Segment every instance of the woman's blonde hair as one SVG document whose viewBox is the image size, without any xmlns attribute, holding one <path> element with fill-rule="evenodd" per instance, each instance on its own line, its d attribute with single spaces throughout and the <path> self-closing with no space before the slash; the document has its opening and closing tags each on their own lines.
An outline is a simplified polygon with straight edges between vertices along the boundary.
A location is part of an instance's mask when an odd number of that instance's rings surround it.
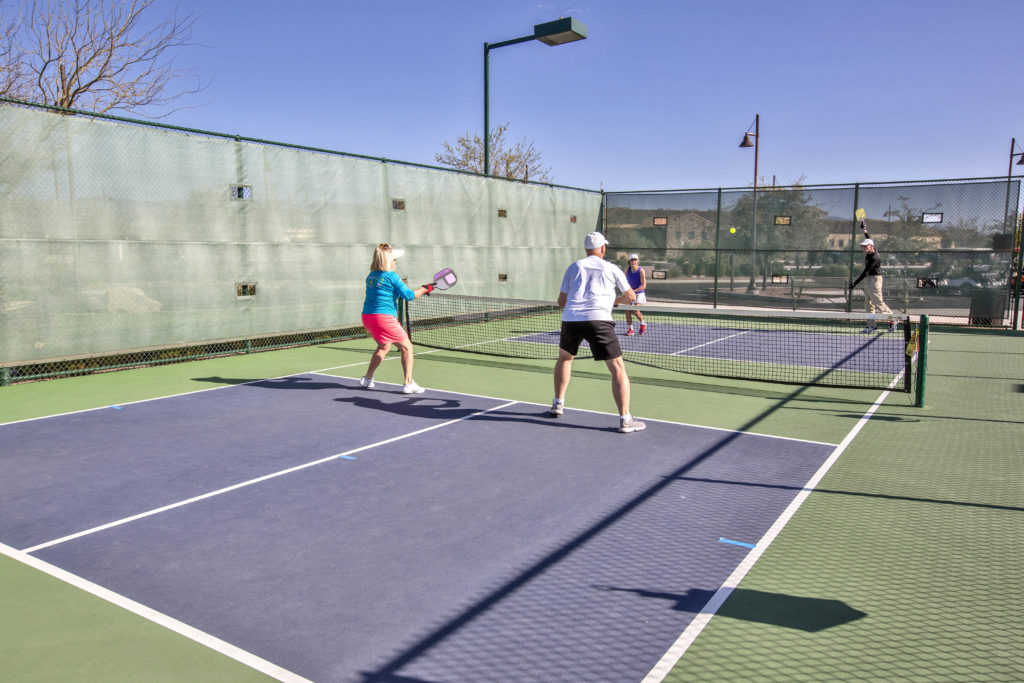
<svg viewBox="0 0 1024 683">
<path fill-rule="evenodd" d="M 393 271 L 395 261 L 391 245 L 386 243 L 382 243 L 377 245 L 371 265 L 371 271 Z"/>
</svg>

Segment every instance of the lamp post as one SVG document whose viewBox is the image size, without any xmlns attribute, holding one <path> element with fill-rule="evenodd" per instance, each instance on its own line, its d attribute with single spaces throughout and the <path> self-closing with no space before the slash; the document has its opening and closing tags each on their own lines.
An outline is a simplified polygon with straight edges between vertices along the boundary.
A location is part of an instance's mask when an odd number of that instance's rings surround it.
<svg viewBox="0 0 1024 683">
<path fill-rule="evenodd" d="M 1010 212 L 1010 182 L 1012 181 L 1014 173 L 1014 157 L 1019 157 L 1022 159 L 1016 164 L 1019 166 L 1024 166 L 1024 152 L 1017 152 L 1017 137 L 1010 137 L 1010 163 L 1007 168 L 1007 205 L 1006 209 L 1002 215 L 1002 231 L 1009 232 Z"/>
<path fill-rule="evenodd" d="M 483 140 L 484 154 L 483 171 L 484 175 L 490 175 L 489 102 L 489 50 L 533 40 L 538 40 L 550 46 L 554 46 L 585 39 L 587 35 L 586 25 L 574 18 L 569 17 L 535 25 L 533 34 L 495 43 L 484 43 L 484 129 Z"/>
<path fill-rule="evenodd" d="M 755 151 L 754 156 L 753 212 L 753 223 L 751 257 L 751 272 L 748 287 L 748 293 L 756 291 L 755 275 L 757 267 L 757 249 L 756 245 L 757 233 L 757 193 L 758 171 L 759 134 L 759 114 L 756 114 L 754 123 L 747 130 L 739 147 L 744 148 L 754 147 Z M 752 143 L 750 137 L 755 137 Z M 749 132 L 752 127 L 754 132 Z"/>
<path fill-rule="evenodd" d="M 1012 318 L 1012 329 L 1017 329 L 1018 325 L 1021 290 L 1021 281 L 1024 276 L 1024 245 L 1018 244 L 1016 238 L 1016 224 L 1009 226 L 1009 209 L 1010 189 L 1012 181 L 1012 174 L 1015 156 L 1022 157 L 1015 165 L 1024 166 L 1024 151 L 1016 152 L 1017 146 L 1015 138 L 1011 138 L 1011 143 L 1009 157 L 1006 198 L 1004 213 L 1004 234 L 1011 234 L 1011 259 L 1010 270 L 1013 281 L 1011 288 L 1011 295 L 1014 301 L 1014 308 Z"/>
<path fill-rule="evenodd" d="M 1012 174 L 1014 162 L 1013 161 L 1015 157 L 1019 156 L 1022 158 L 1015 164 L 1019 166 L 1024 166 L 1024 151 L 1020 152 L 1016 152 L 1017 145 L 1015 138 L 1011 138 L 1011 142 L 1009 158 L 1008 171 L 1006 202 L 1004 213 L 1004 232 L 1009 232 L 1008 228 L 1009 208 L 1010 184 L 1012 180 Z"/>
</svg>

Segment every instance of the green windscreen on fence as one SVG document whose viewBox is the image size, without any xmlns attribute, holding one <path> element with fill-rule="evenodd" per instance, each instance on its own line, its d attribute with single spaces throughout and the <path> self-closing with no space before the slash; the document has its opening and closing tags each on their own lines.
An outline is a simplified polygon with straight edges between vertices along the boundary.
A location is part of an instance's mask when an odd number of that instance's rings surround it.
<svg viewBox="0 0 1024 683">
<path fill-rule="evenodd" d="M 555 298 L 565 265 L 580 256 L 583 236 L 597 227 L 601 209 L 600 193 L 553 186 L 523 183 L 227 137 L 0 104 L 0 364 L 4 365 L 358 325 L 366 278 L 375 244 L 388 241 L 407 250 L 396 270 L 415 287 L 445 266 L 457 269 L 461 290 L 481 296 Z"/>
</svg>

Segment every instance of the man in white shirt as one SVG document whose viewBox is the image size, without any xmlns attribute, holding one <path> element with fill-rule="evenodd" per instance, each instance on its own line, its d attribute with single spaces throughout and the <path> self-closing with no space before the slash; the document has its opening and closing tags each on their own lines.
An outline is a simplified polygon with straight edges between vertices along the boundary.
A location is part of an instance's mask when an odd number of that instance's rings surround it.
<svg viewBox="0 0 1024 683">
<path fill-rule="evenodd" d="M 564 411 L 564 398 L 570 380 L 572 363 L 582 342 L 586 339 L 595 360 L 604 360 L 611 374 L 613 396 L 620 415 L 618 432 L 629 433 L 645 429 L 646 425 L 629 414 L 630 386 L 612 316 L 612 310 L 615 305 L 632 303 L 637 298 L 621 269 L 604 259 L 608 242 L 600 232 L 592 232 L 586 236 L 584 243 L 587 257 L 571 264 L 564 274 L 557 303 L 563 310 L 558 358 L 554 372 L 555 395 L 550 411 L 551 416 L 561 416 Z"/>
</svg>

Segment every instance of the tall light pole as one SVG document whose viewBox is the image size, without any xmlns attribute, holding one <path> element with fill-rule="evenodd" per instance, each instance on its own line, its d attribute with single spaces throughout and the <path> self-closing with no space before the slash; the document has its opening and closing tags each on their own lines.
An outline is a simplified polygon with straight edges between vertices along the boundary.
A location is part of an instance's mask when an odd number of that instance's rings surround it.
<svg viewBox="0 0 1024 683">
<path fill-rule="evenodd" d="M 1024 166 L 1024 151 L 1020 152 L 1016 152 L 1017 145 L 1015 138 L 1011 138 L 1011 143 L 1009 157 L 1007 185 L 1006 202 L 1004 213 L 1004 232 L 1009 232 L 1009 206 L 1010 186 L 1012 179 L 1013 166 L 1015 157 L 1020 156 L 1021 158 L 1016 165 L 1020 166 Z"/>
<path fill-rule="evenodd" d="M 1014 301 L 1014 308 L 1012 316 L 1012 329 L 1017 329 L 1020 311 L 1021 281 L 1024 276 L 1024 245 L 1016 242 L 1016 220 L 1012 226 L 1009 223 L 1009 210 L 1010 188 L 1012 181 L 1012 174 L 1015 157 L 1020 156 L 1020 160 L 1015 165 L 1024 166 L 1024 151 L 1016 152 L 1017 146 L 1015 138 L 1011 138 L 1009 158 L 1006 197 L 1006 203 L 1004 211 L 1004 234 L 1011 234 L 1011 259 L 1010 270 L 1013 281 L 1010 294 Z"/>
<path fill-rule="evenodd" d="M 489 50 L 533 40 L 538 40 L 550 46 L 555 46 L 587 38 L 587 30 L 585 25 L 574 18 L 570 17 L 535 25 L 533 34 L 495 43 L 484 43 L 484 131 L 483 138 L 484 156 L 483 171 L 484 175 L 490 175 L 489 97 Z"/>
<path fill-rule="evenodd" d="M 748 285 L 748 293 L 756 290 L 755 274 L 757 267 L 757 249 L 756 245 L 757 233 L 757 193 L 758 171 L 759 134 L 759 114 L 755 114 L 755 122 L 747 130 L 739 147 L 744 148 L 754 147 L 755 151 L 754 156 L 753 212 L 753 223 L 751 257 L 751 273 Z M 754 143 L 749 139 L 754 136 Z M 754 132 L 749 131 L 753 128 Z"/>
</svg>

